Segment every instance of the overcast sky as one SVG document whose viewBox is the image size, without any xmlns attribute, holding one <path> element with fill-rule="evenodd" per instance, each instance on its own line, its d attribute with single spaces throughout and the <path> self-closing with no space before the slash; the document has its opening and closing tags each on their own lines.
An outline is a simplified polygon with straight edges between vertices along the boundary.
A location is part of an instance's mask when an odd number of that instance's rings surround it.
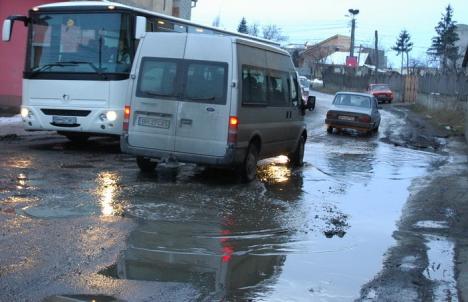
<svg viewBox="0 0 468 302">
<path fill-rule="evenodd" d="M 211 25 L 216 16 L 220 17 L 221 27 L 230 30 L 236 30 L 241 18 L 245 17 L 248 24 L 257 23 L 261 25 L 270 24 L 277 24 L 289 38 L 288 43 L 315 43 L 325 39 L 335 34 L 350 35 L 350 18 L 346 16 L 349 8 L 359 9 L 360 13 L 357 16 L 356 45 L 374 45 L 374 31 L 378 29 L 381 48 L 387 49 L 387 55 L 391 64 L 395 67 L 399 67 L 399 60 L 390 49 L 395 43 L 397 37 L 402 29 L 408 30 L 414 43 L 414 50 L 411 56 L 421 58 L 425 56 L 425 52 L 430 45 L 431 39 L 435 34 L 434 28 L 439 20 L 447 5 L 451 4 L 454 9 L 454 20 L 461 24 L 468 24 L 468 0 L 454 0 L 450 1 L 440 0 L 329 0 L 322 1 L 316 0 L 291 0 L 287 1 L 273 0 L 198 0 L 197 6 L 192 11 L 192 21 L 202 24 Z"/>
</svg>

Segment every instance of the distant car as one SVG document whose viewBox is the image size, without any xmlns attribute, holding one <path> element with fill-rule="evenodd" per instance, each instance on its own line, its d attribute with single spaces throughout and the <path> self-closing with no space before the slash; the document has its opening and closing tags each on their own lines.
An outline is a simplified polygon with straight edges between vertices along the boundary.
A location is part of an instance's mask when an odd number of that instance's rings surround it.
<svg viewBox="0 0 468 302">
<path fill-rule="evenodd" d="M 371 94 L 377 98 L 378 102 L 387 103 L 391 103 L 393 100 L 393 93 L 388 84 L 370 84 L 368 87 L 368 93 Z"/>
<path fill-rule="evenodd" d="M 327 132 L 332 133 L 334 128 L 340 130 L 344 128 L 357 130 L 362 132 L 369 133 L 378 131 L 381 119 L 378 109 L 378 104 L 377 100 L 373 95 L 364 93 L 342 92 L 338 92 L 335 96 L 332 106 L 327 113 L 325 122 L 327 126 Z"/>
<path fill-rule="evenodd" d="M 314 110 L 315 106 L 315 97 L 310 96 L 310 91 L 311 81 L 304 76 L 299 76 L 299 83 L 301 87 L 301 91 L 304 107 L 310 111 Z"/>
</svg>

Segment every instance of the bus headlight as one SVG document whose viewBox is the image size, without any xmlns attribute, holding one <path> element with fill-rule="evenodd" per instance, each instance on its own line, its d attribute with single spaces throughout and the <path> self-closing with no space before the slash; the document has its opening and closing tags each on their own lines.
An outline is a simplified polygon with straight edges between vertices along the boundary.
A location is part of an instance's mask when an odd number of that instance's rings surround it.
<svg viewBox="0 0 468 302">
<path fill-rule="evenodd" d="M 24 118 L 26 118 L 31 115 L 30 114 L 30 113 L 28 108 L 24 107 L 21 108 L 21 113 L 20 111 L 22 118 L 26 119 Z"/>
<path fill-rule="evenodd" d="M 106 116 L 107 120 L 112 122 L 116 120 L 117 118 L 117 113 L 114 111 L 108 111 L 106 114 Z"/>
</svg>

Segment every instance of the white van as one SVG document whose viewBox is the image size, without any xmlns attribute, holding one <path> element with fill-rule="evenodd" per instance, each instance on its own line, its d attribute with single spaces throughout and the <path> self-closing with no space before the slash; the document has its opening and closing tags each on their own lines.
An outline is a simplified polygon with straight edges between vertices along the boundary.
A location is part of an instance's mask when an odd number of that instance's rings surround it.
<svg viewBox="0 0 468 302">
<path fill-rule="evenodd" d="M 133 66 L 127 99 L 129 103 L 125 108 L 125 112 L 121 147 L 123 152 L 136 155 L 139 168 L 143 171 L 153 171 L 160 160 L 169 159 L 197 164 L 238 168 L 245 182 L 256 178 L 256 166 L 259 159 L 287 154 L 294 165 L 303 165 L 304 145 L 307 137 L 306 126 L 303 120 L 304 108 L 300 107 L 300 92 L 298 77 L 289 54 L 278 48 L 238 37 L 172 33 L 147 33 L 140 43 Z"/>
</svg>

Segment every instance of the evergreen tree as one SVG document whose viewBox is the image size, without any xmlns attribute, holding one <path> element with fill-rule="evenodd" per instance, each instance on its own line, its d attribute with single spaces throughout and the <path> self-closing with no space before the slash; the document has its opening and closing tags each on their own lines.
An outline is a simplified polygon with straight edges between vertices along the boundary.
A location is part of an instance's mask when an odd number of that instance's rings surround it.
<svg viewBox="0 0 468 302">
<path fill-rule="evenodd" d="M 402 30 L 398 38 L 397 39 L 395 46 L 392 47 L 392 51 L 393 50 L 397 52 L 397 56 L 401 54 L 401 73 L 403 73 L 404 57 L 405 53 L 407 57 L 407 69 L 408 71 L 409 63 L 409 52 L 411 52 L 413 47 L 413 43 L 410 41 L 411 37 L 407 30 Z"/>
<path fill-rule="evenodd" d="M 445 14 L 442 14 L 442 17 L 435 29 L 437 36 L 432 38 L 432 46 L 428 49 L 428 54 L 438 59 L 441 65 L 443 71 L 447 71 L 449 68 L 449 61 L 453 62 L 453 67 L 456 71 L 456 62 L 458 58 L 458 47 L 455 46 L 455 42 L 459 40 L 458 34 L 456 31 L 456 23 L 453 19 L 453 9 L 449 4 L 446 9 Z"/>
<path fill-rule="evenodd" d="M 238 30 L 236 30 L 240 33 L 248 34 L 248 29 L 247 22 L 245 18 L 246 17 L 243 17 L 238 26 Z"/>
</svg>

